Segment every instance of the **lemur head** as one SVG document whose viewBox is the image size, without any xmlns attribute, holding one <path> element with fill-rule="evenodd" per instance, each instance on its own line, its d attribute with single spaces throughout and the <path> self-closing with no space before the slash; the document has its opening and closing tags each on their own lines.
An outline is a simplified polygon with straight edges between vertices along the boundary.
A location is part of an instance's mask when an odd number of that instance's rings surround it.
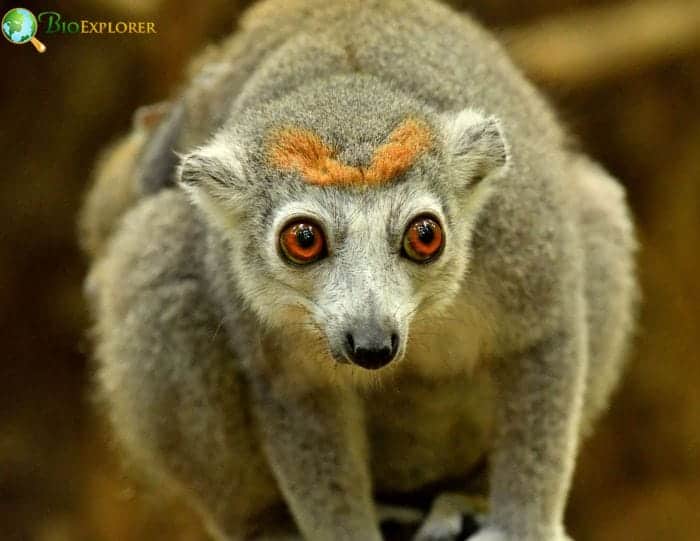
<svg viewBox="0 0 700 541">
<path fill-rule="evenodd" d="M 231 269 L 239 290 L 265 324 L 286 331 L 296 345 L 321 343 L 329 362 L 350 363 L 375 370 L 403 356 L 411 326 L 420 328 L 422 319 L 434 317 L 455 297 L 470 258 L 470 231 L 488 192 L 491 179 L 507 162 L 506 146 L 497 120 L 469 109 L 451 113 L 438 113 L 373 78 L 352 76 L 314 82 L 255 111 L 235 115 L 208 143 L 183 157 L 179 172 L 181 184 L 229 242 Z"/>
</svg>

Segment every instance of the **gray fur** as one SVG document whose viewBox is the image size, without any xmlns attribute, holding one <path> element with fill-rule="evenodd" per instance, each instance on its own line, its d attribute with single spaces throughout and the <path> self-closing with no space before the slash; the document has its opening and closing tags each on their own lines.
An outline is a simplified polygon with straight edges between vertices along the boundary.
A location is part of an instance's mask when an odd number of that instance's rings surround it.
<svg viewBox="0 0 700 541">
<path fill-rule="evenodd" d="M 372 492 L 409 492 L 446 478 L 465 476 L 490 452 L 491 510 L 485 526 L 471 541 L 564 541 L 563 514 L 579 441 L 604 409 L 618 378 L 635 316 L 634 233 L 620 186 L 595 164 L 571 151 L 552 111 L 512 65 L 493 38 L 467 18 L 431 1 L 377 1 L 267 0 L 247 15 L 239 33 L 208 53 L 181 98 L 182 117 L 164 145 L 182 152 L 178 186 L 135 200 L 114 225 L 107 245 L 97 250 L 89 279 L 95 307 L 100 387 L 123 445 L 144 467 L 190 497 L 218 539 L 232 541 L 260 536 L 274 509 L 285 503 L 306 540 L 381 540 Z M 378 187 L 318 187 L 270 165 L 265 148 L 272 129 L 288 126 L 310 129 L 338 151 L 338 160 L 354 167 L 367 164 L 374 151 L 406 116 L 422 119 L 436 136 L 435 145 L 399 178 Z M 279 256 L 279 230 L 294 216 L 312 217 L 325 230 L 330 256 L 306 267 L 291 266 Z M 401 256 L 401 237 L 413 217 L 428 212 L 441 222 L 446 238 L 441 257 L 421 266 Z M 368 371 L 349 363 L 342 349 L 348 331 L 371 340 L 390 330 L 400 336 L 398 358 L 380 370 Z M 427 524 L 418 537 L 434 538 Z"/>
</svg>

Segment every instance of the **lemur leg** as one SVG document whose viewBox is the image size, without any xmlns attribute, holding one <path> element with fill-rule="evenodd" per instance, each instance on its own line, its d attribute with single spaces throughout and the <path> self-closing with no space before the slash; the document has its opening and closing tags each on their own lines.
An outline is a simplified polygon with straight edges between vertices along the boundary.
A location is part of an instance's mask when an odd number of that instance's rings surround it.
<svg viewBox="0 0 700 541">
<path fill-rule="evenodd" d="M 578 441 L 586 367 L 586 333 L 582 330 L 559 333 L 514 357 L 501 360 L 496 369 L 498 424 L 499 432 L 492 457 L 490 511 L 486 528 L 470 538 L 470 541 L 563 541 L 567 538 L 563 528 L 563 513 L 573 471 Z"/>
<path fill-rule="evenodd" d="M 268 370 L 263 377 L 253 377 L 251 382 L 253 409 L 260 428 L 262 445 L 292 514 L 306 541 L 382 541 L 372 495 L 361 403 L 351 390 L 338 387 L 319 389 L 299 389 L 291 383 L 284 370 Z M 266 351 L 265 358 L 250 364 L 258 367 L 279 365 L 269 358 L 279 354 Z"/>
<path fill-rule="evenodd" d="M 176 193 L 163 192 L 144 201 L 125 215 L 123 225 L 116 233 L 94 271 L 97 294 L 95 298 L 100 390 L 120 440 L 137 466 L 155 477 L 155 487 L 184 494 L 200 511 L 219 539 L 234 540 L 243 539 L 254 529 L 257 516 L 282 499 L 263 457 L 251 426 L 244 385 L 236 370 L 236 361 L 229 348 L 218 316 L 207 299 L 205 282 L 199 278 L 197 249 L 202 243 L 192 234 L 191 211 L 186 200 Z"/>
</svg>

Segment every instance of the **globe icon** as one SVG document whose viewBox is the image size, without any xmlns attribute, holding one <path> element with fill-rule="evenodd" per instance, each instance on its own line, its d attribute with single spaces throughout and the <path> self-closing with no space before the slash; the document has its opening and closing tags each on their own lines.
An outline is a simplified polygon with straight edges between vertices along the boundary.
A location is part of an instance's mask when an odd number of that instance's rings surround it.
<svg viewBox="0 0 700 541">
<path fill-rule="evenodd" d="M 21 7 L 10 9 L 3 17 L 1 25 L 3 34 L 7 40 L 14 44 L 23 44 L 30 41 L 39 52 L 44 52 L 46 49 L 45 45 L 35 38 L 38 27 L 37 21 L 33 13 L 27 9 Z"/>
</svg>

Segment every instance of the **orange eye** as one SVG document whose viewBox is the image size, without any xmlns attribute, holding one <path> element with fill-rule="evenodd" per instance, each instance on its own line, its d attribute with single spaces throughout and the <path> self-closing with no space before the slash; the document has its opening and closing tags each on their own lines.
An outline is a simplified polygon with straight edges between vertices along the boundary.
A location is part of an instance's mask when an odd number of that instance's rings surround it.
<svg viewBox="0 0 700 541">
<path fill-rule="evenodd" d="M 285 256 L 291 261 L 298 264 L 306 264 L 311 263 L 325 256 L 326 250 L 325 240 L 322 231 L 320 227 L 311 222 L 305 221 L 299 221 L 287 225 L 280 234 L 280 247 Z"/>
<path fill-rule="evenodd" d="M 443 245 L 443 234 L 440 226 L 433 218 L 426 216 L 422 216 L 417 218 L 409 225 L 404 236 L 403 243 L 403 249 L 406 256 L 416 262 L 423 263 L 433 259 L 438 255 Z"/>
</svg>

